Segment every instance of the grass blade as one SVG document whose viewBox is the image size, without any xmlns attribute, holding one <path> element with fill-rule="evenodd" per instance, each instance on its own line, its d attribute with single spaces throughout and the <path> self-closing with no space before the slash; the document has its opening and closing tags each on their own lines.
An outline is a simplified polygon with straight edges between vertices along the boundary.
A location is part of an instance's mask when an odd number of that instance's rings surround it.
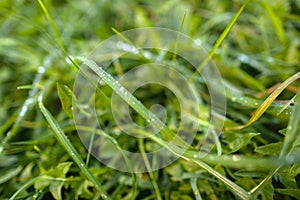
<svg viewBox="0 0 300 200">
<path fill-rule="evenodd" d="M 263 5 L 269 16 L 276 30 L 275 33 L 277 33 L 278 36 L 281 42 L 284 44 L 286 43 L 286 38 L 283 24 L 281 20 L 278 16 L 274 11 L 270 5 L 266 0 L 264 0 L 263 3 Z"/>
<path fill-rule="evenodd" d="M 55 35 L 55 38 L 58 43 L 60 47 L 61 49 L 62 47 L 63 52 L 66 52 L 65 47 L 59 32 L 57 27 L 50 15 L 47 9 L 42 0 L 38 0 L 38 2 L 42 9 L 46 17 L 50 24 L 50 25 L 52 28 Z"/>
<path fill-rule="evenodd" d="M 260 118 L 272 103 L 286 87 L 296 80 L 300 78 L 300 71 L 289 78 L 281 84 L 280 84 L 278 88 L 272 92 L 269 96 L 255 112 L 247 123 L 244 125 L 233 127 L 228 127 L 224 129 L 226 130 L 239 130 L 244 128 L 247 127 Z"/>
<path fill-rule="evenodd" d="M 13 126 L 9 131 L 6 136 L 1 142 L 0 147 L 0 152 L 1 152 L 6 144 L 16 135 L 18 131 L 21 127 L 21 124 L 25 119 L 27 115 L 32 109 L 36 103 L 36 98 L 38 94 L 39 89 L 36 85 L 42 80 L 46 73 L 48 67 L 47 60 L 48 62 L 48 58 L 47 57 L 44 61 L 44 66 L 39 66 L 32 85 L 35 86 L 27 93 L 29 94 L 28 97 L 25 101 L 21 108 L 21 110 L 18 115 Z"/>
<path fill-rule="evenodd" d="M 139 146 L 139 149 L 142 154 L 143 160 L 144 158 L 145 166 L 147 167 L 148 173 L 151 179 L 151 181 L 153 185 L 156 195 L 156 196 L 158 200 L 162 200 L 162 199 L 158 185 L 155 179 L 156 179 L 153 172 L 152 171 L 149 160 L 148 159 L 147 155 L 145 151 L 144 144 L 144 142 L 142 138 L 139 138 L 138 142 Z"/>
<path fill-rule="evenodd" d="M 193 75 L 191 76 L 190 80 L 192 80 L 193 81 L 198 74 L 199 73 L 201 72 L 203 68 L 209 61 L 212 58 L 216 51 L 222 43 L 229 33 L 233 26 L 236 22 L 239 17 L 242 13 L 245 8 L 249 2 L 251 0 L 246 0 L 239 10 L 233 18 L 229 24 L 225 29 L 217 40 L 215 44 L 206 57 L 197 68 Z"/>
<path fill-rule="evenodd" d="M 288 125 L 286 134 L 284 140 L 280 155 L 280 159 L 284 157 L 292 151 L 294 149 L 291 147 L 295 146 L 293 145 L 297 140 L 298 135 L 299 137 L 300 119 L 300 86 L 295 101 L 295 107 L 290 118 L 289 124 Z"/>
<path fill-rule="evenodd" d="M 174 133 L 168 129 L 165 125 L 156 115 L 151 112 L 136 98 L 125 88 L 109 74 L 94 62 L 94 61 L 86 59 L 85 61 L 84 59 L 84 64 L 86 65 L 92 70 L 109 86 L 125 101 L 138 113 L 147 121 L 153 125 L 153 126 L 159 130 L 161 129 L 161 134 L 165 139 L 169 140 L 173 140 L 174 143 L 182 147 L 187 148 L 189 147 L 189 144 L 188 144 Z"/>
<path fill-rule="evenodd" d="M 98 180 L 93 175 L 86 166 L 79 154 L 73 146 L 60 127 L 52 115 L 45 107 L 42 102 L 44 96 L 40 95 L 38 99 L 38 104 L 40 109 L 50 126 L 53 131 L 54 134 L 61 145 L 62 145 L 72 158 L 79 167 L 83 173 L 94 185 L 101 194 L 102 199 L 111 199 Z"/>
<path fill-rule="evenodd" d="M 194 193 L 195 197 L 196 200 L 202 200 L 200 193 L 197 186 L 197 178 L 191 178 L 190 181 L 191 186 Z"/>
<path fill-rule="evenodd" d="M 23 191 L 24 191 L 32 185 L 35 184 L 33 183 L 41 177 L 39 176 L 37 177 L 36 177 L 30 180 L 16 191 L 9 199 L 9 200 L 13 200 L 18 198 L 16 197 Z"/>
</svg>

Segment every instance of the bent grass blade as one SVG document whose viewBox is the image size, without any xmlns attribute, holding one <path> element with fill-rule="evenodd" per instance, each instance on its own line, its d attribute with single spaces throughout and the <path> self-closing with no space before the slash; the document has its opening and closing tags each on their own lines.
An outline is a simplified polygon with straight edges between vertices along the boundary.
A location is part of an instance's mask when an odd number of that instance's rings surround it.
<svg viewBox="0 0 300 200">
<path fill-rule="evenodd" d="M 278 88 L 273 91 L 269 96 L 261 105 L 255 112 L 247 123 L 244 125 L 233 127 L 226 127 L 225 130 L 239 130 L 249 126 L 250 125 L 260 118 L 272 103 L 280 94 L 285 88 L 293 82 L 300 78 L 300 71 L 289 78 L 281 84 L 280 84 Z"/>
</svg>

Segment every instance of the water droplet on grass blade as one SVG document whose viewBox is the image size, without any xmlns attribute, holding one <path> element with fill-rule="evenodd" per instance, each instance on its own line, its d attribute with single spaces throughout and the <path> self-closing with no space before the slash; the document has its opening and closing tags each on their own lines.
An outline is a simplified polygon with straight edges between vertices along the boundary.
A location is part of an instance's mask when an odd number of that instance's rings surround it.
<svg viewBox="0 0 300 200">
<path fill-rule="evenodd" d="M 45 73 L 46 70 L 45 67 L 41 66 L 39 66 L 37 71 L 39 72 L 37 73 L 43 74 L 41 73 Z"/>
</svg>

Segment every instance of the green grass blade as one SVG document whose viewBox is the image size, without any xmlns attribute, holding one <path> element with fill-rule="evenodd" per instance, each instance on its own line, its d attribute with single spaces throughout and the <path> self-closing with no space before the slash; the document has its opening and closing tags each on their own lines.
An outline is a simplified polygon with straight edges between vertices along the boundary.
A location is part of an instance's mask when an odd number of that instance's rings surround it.
<svg viewBox="0 0 300 200">
<path fill-rule="evenodd" d="M 193 75 L 191 76 L 190 80 L 194 80 L 197 75 L 201 72 L 203 68 L 209 61 L 212 58 L 216 51 L 225 39 L 236 22 L 239 17 L 242 13 L 245 8 L 249 2 L 251 0 L 246 0 L 243 4 L 239 10 L 233 18 L 229 24 L 225 29 L 217 40 L 215 44 L 206 57 L 197 68 Z"/>
<path fill-rule="evenodd" d="M 200 156 L 203 160 L 204 159 L 210 155 L 205 153 L 206 157 L 202 156 L 200 152 L 190 150 L 186 151 L 182 156 L 182 149 L 179 147 L 170 144 L 160 138 L 159 138 L 155 136 L 151 136 L 154 141 L 168 149 L 171 152 L 183 159 L 187 161 L 190 161 L 196 164 L 214 176 L 220 181 L 228 187 L 237 195 L 243 199 L 249 199 L 250 197 L 249 193 L 242 188 L 212 168 L 201 160 L 200 161 Z M 135 131 L 140 133 L 144 135 L 145 136 L 149 136 L 149 133 L 146 132 L 141 130 L 136 129 Z M 214 156 L 216 157 L 212 160 L 218 161 L 217 163 L 223 163 L 219 160 L 223 157 L 222 156 Z M 237 159 L 240 161 L 242 159 L 234 157 L 231 158 L 233 159 L 229 162 L 235 162 L 237 161 L 233 161 Z"/>
<path fill-rule="evenodd" d="M 178 44 L 181 33 L 182 33 L 185 20 L 186 16 L 186 11 L 185 13 L 182 20 L 179 31 L 177 35 L 176 41 L 175 44 L 174 50 L 172 58 L 172 60 L 175 66 L 175 64 L 176 59 L 178 48 Z"/>
<path fill-rule="evenodd" d="M 202 200 L 200 193 L 197 186 L 197 178 L 191 178 L 190 181 L 191 186 L 194 193 L 195 199 L 198 200 Z"/>
<path fill-rule="evenodd" d="M 135 197 L 137 188 L 136 175 L 135 177 L 134 170 L 132 164 L 129 159 L 124 152 L 122 148 L 118 143 L 116 139 L 111 136 L 103 131 L 104 130 L 83 126 L 76 126 L 76 130 L 80 130 L 87 131 L 98 134 L 99 135 L 103 136 L 106 138 L 115 145 L 123 157 L 127 166 L 130 171 L 132 175 L 132 181 L 133 189 L 132 194 L 133 192 L 133 198 Z"/>
<path fill-rule="evenodd" d="M 38 2 L 42 9 L 46 17 L 50 24 L 50 25 L 52 28 L 55 35 L 55 38 L 60 47 L 62 48 L 63 52 L 67 52 L 65 51 L 65 47 L 60 34 L 56 25 L 50 15 L 47 9 L 42 0 L 38 0 Z"/>
<path fill-rule="evenodd" d="M 276 30 L 275 33 L 277 33 L 278 36 L 281 42 L 284 44 L 286 43 L 286 38 L 283 24 L 281 20 L 266 0 L 264 0 L 263 3 L 263 5 L 268 14 L 270 18 L 272 23 Z"/>
<path fill-rule="evenodd" d="M 36 103 L 36 98 L 38 94 L 39 89 L 37 86 L 38 83 L 42 80 L 45 75 L 48 68 L 48 66 L 46 63 L 47 59 L 45 59 L 45 65 L 39 67 L 32 84 L 34 87 L 27 93 L 29 94 L 27 99 L 25 101 L 21 108 L 21 109 L 17 117 L 13 126 L 9 131 L 6 136 L 1 142 L 0 147 L 0 152 L 1 152 L 6 144 L 16 135 L 18 131 L 21 127 L 21 124 L 25 119 L 27 115 L 32 109 Z"/>
<path fill-rule="evenodd" d="M 251 196 L 250 195 L 247 191 L 230 180 L 218 172 L 202 161 L 198 159 L 188 157 L 184 155 L 182 158 L 193 162 L 201 167 L 214 176 L 222 182 L 228 187 L 237 195 L 242 199 L 245 200 L 250 199 Z"/>
<path fill-rule="evenodd" d="M 89 143 L 88 152 L 86 160 L 86 166 L 90 165 L 89 164 L 91 154 L 93 145 L 94 143 L 96 129 L 96 125 L 95 124 L 93 130 Z"/>
<path fill-rule="evenodd" d="M 9 199 L 9 200 L 13 200 L 18 198 L 17 197 L 20 193 L 24 191 L 28 188 L 34 184 L 34 182 L 40 178 L 40 176 L 36 177 L 28 181 L 15 192 Z"/>
<path fill-rule="evenodd" d="M 292 151 L 294 149 L 291 147 L 295 146 L 293 145 L 297 140 L 298 135 L 299 137 L 300 123 L 300 87 L 299 87 L 295 102 L 295 106 L 291 116 L 290 119 L 287 129 L 282 148 L 280 155 L 280 159 L 284 157 Z"/>
<path fill-rule="evenodd" d="M 159 200 L 162 200 L 162 196 L 161 196 L 159 188 L 157 183 L 155 179 L 156 179 L 153 172 L 152 173 L 152 169 L 149 161 L 146 154 L 144 146 L 144 142 L 142 138 L 139 138 L 138 142 L 139 146 L 139 149 L 142 155 L 143 159 L 145 163 L 146 169 L 147 167 L 148 173 L 149 175 L 154 188 L 156 194 L 156 198 Z"/>
<path fill-rule="evenodd" d="M 9 169 L 9 170 L 4 173 L 6 174 L 1 174 L 0 179 L 0 184 L 2 184 L 14 177 L 16 176 L 22 171 L 23 167 L 22 166 L 18 166 L 20 167 Z"/>
<path fill-rule="evenodd" d="M 189 148 L 189 144 L 188 144 L 174 133 L 168 129 L 165 125 L 156 115 L 151 112 L 136 98 L 125 88 L 109 74 L 95 63 L 94 61 L 85 59 L 87 60 L 84 60 L 84 64 L 86 65 L 92 70 L 109 86 L 125 101 L 138 113 L 147 121 L 153 125 L 153 126 L 159 130 L 161 129 L 161 136 L 168 140 L 173 140 L 174 143 L 185 148 Z"/>
<path fill-rule="evenodd" d="M 45 107 L 42 102 L 44 96 L 40 95 L 38 99 L 38 104 L 40 109 L 50 126 L 53 131 L 54 134 L 61 145 L 62 145 L 72 158 L 79 167 L 85 176 L 92 182 L 99 192 L 101 192 L 101 197 L 104 199 L 111 199 L 100 183 L 89 170 L 82 159 L 79 154 L 66 136 L 52 115 Z"/>
</svg>

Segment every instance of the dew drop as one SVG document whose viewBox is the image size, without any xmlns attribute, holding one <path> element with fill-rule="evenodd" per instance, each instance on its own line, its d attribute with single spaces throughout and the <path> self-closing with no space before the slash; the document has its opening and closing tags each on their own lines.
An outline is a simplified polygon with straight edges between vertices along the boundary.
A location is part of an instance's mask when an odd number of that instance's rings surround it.
<svg viewBox="0 0 300 200">
<path fill-rule="evenodd" d="M 198 158 L 198 155 L 196 154 L 193 155 L 194 158 Z"/>
<path fill-rule="evenodd" d="M 107 199 L 107 195 L 103 194 L 99 195 L 104 199 Z"/>
<path fill-rule="evenodd" d="M 232 155 L 234 156 L 232 158 L 234 162 L 236 162 L 240 160 L 240 157 L 236 155 Z"/>
<path fill-rule="evenodd" d="M 113 143 L 116 144 L 117 144 L 117 141 L 116 140 L 112 140 Z"/>
<path fill-rule="evenodd" d="M 40 66 L 38 68 L 38 73 L 43 74 L 41 73 L 45 73 L 46 69 L 44 68 L 46 67 Z"/>
</svg>

